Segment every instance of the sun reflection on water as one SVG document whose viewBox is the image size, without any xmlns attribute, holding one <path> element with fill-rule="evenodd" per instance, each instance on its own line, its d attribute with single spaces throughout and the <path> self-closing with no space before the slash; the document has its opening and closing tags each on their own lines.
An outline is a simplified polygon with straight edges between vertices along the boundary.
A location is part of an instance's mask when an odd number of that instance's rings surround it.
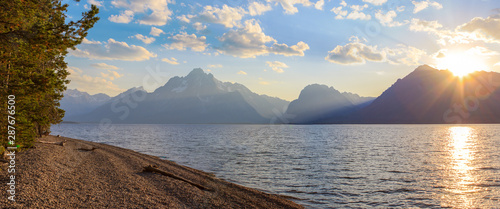
<svg viewBox="0 0 500 209">
<path fill-rule="evenodd" d="M 450 194 L 445 202 L 449 204 L 448 206 L 465 208 L 474 207 L 475 195 L 479 189 L 473 185 L 478 181 L 478 177 L 474 171 L 475 167 L 473 163 L 475 156 L 476 140 L 476 134 L 474 129 L 469 127 L 451 127 L 449 130 L 449 138 L 450 142 L 449 146 L 450 162 L 448 169 L 449 173 L 449 185 L 447 185 L 447 190 Z"/>
</svg>

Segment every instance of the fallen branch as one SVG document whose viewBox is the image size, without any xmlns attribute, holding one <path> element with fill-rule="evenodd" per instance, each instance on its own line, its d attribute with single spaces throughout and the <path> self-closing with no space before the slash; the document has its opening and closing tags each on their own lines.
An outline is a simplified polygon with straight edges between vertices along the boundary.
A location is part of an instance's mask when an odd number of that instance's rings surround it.
<svg viewBox="0 0 500 209">
<path fill-rule="evenodd" d="M 87 151 L 92 151 L 98 148 L 94 147 L 91 147 L 93 148 L 79 148 L 76 150 Z"/>
<path fill-rule="evenodd" d="M 65 142 L 66 141 L 56 142 L 51 142 L 43 141 L 39 141 L 39 143 L 48 144 L 52 144 L 62 146 L 64 146 Z"/>
<path fill-rule="evenodd" d="M 208 188 L 199 184 L 197 184 L 188 180 L 171 173 L 157 169 L 157 168 L 151 165 L 145 166 L 143 172 L 155 172 L 172 178 L 183 181 L 196 187 L 203 190 L 209 190 Z"/>
</svg>

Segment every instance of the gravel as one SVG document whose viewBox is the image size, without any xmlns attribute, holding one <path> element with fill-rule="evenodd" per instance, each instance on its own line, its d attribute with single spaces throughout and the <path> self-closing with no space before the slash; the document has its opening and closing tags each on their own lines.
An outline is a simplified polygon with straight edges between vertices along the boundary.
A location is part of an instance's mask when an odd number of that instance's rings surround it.
<svg viewBox="0 0 500 209">
<path fill-rule="evenodd" d="M 63 146 L 36 142 L 35 148 L 16 153 L 16 202 L 9 201 L 7 192 L 9 179 L 7 171 L 7 164 L 2 162 L 0 174 L 0 189 L 2 193 L 0 197 L 0 206 L 4 208 L 304 208 L 281 196 L 270 194 L 228 182 L 217 178 L 212 174 L 176 164 L 176 163 L 153 156 L 143 154 L 130 150 L 108 145 L 63 137 L 47 136 L 40 140 L 47 142 L 54 142 L 67 141 Z M 184 181 L 157 173 L 143 172 L 143 168 L 148 165 L 152 165 L 161 170 L 203 186 L 206 190 L 194 186 Z"/>
</svg>

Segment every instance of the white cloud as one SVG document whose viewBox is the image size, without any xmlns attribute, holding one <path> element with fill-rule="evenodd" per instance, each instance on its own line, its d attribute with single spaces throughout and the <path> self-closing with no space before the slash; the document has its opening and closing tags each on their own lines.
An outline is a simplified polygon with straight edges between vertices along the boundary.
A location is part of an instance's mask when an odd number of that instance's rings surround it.
<svg viewBox="0 0 500 209">
<path fill-rule="evenodd" d="M 151 30 L 150 35 L 154 36 L 158 36 L 162 34 L 164 34 L 166 33 L 162 30 L 158 28 L 154 27 L 152 27 Z"/>
<path fill-rule="evenodd" d="M 119 78 L 123 76 L 123 74 L 119 74 L 118 72 L 114 71 L 108 70 L 108 73 L 104 73 L 102 72 L 100 73 L 102 77 L 107 79 L 110 80 L 116 80 L 114 79 Z"/>
<path fill-rule="evenodd" d="M 93 63 L 95 64 L 91 64 L 91 66 L 96 68 L 103 69 L 112 69 L 116 70 L 120 68 L 117 67 L 112 65 L 109 65 L 105 63 Z"/>
<path fill-rule="evenodd" d="M 482 40 L 488 42 L 500 42 L 500 15 L 496 14 L 498 15 L 493 15 L 486 18 L 478 17 L 473 18 L 471 21 L 457 27 L 457 30 L 466 32 L 471 34 L 478 40 Z"/>
<path fill-rule="evenodd" d="M 97 5 L 95 6 L 101 7 L 105 4 L 104 3 L 103 1 L 91 0 L 87 0 L 87 3 L 90 4 Z"/>
<path fill-rule="evenodd" d="M 360 64 L 364 64 L 368 61 L 377 62 L 387 62 L 391 64 L 419 65 L 419 60 L 425 55 L 425 52 L 421 50 L 414 47 L 402 45 L 403 44 L 398 45 L 397 48 L 388 48 L 380 49 L 376 46 L 367 45 L 360 40 L 356 37 L 352 37 L 349 43 L 343 46 L 339 45 L 334 48 L 324 59 L 333 63 L 345 65 Z"/>
<path fill-rule="evenodd" d="M 380 62 L 385 60 L 385 54 L 381 51 L 377 50 L 377 46 L 369 46 L 361 42 L 357 37 L 353 37 L 350 41 L 352 42 L 343 46 L 339 45 L 335 47 L 332 51 L 329 51 L 329 53 L 325 60 L 338 64 L 348 65 L 351 64 L 363 64 L 367 61 L 371 61 Z"/>
<path fill-rule="evenodd" d="M 371 3 L 371 4 L 379 6 L 387 2 L 387 0 L 363 0 L 363 2 Z"/>
<path fill-rule="evenodd" d="M 412 31 L 420 31 L 435 32 L 439 29 L 443 27 L 441 24 L 436 21 L 427 21 L 414 18 L 411 21 L 411 23 L 409 29 Z"/>
<path fill-rule="evenodd" d="M 352 11 L 349 14 L 349 12 L 345 10 L 344 11 L 342 6 L 332 8 L 330 11 L 334 12 L 337 16 L 336 15 L 335 19 L 347 19 L 358 20 L 356 19 L 365 20 L 369 20 L 371 19 L 371 15 L 366 14 L 361 11 L 368 7 L 367 3 L 363 5 L 351 5 L 350 7 Z M 344 0 L 343 2 L 342 0 L 341 5 L 347 5 Z"/>
<path fill-rule="evenodd" d="M 71 81 L 69 85 L 72 88 L 76 88 L 82 91 L 84 91 L 91 94 L 102 93 L 104 88 L 107 92 L 105 92 L 112 95 L 120 93 L 126 90 L 120 88 L 109 80 L 105 78 L 101 77 L 94 77 L 86 75 L 83 75 L 83 71 L 78 68 L 74 67 L 68 67 L 67 69 L 70 74 L 67 79 Z M 112 73 L 113 79 L 116 74 Z M 121 77 L 123 75 L 117 74 Z"/>
<path fill-rule="evenodd" d="M 251 2 L 248 7 L 248 13 L 252 16 L 262 15 L 264 13 L 268 11 L 272 10 L 272 9 L 271 5 L 267 4 L 265 4 L 257 2 L 253 1 L 255 2 Z"/>
<path fill-rule="evenodd" d="M 205 51 L 205 50 L 208 45 L 206 42 L 206 37 L 204 36 L 197 37 L 194 33 L 190 35 L 185 32 L 180 32 L 182 33 L 172 36 L 168 38 L 173 40 L 171 44 L 167 44 L 161 45 L 168 49 L 185 50 L 188 48 L 191 48 L 191 50 L 200 52 Z"/>
<path fill-rule="evenodd" d="M 309 6 L 314 5 L 308 0 L 267 0 L 267 2 L 275 2 L 275 4 L 277 4 L 279 3 L 282 7 L 286 14 L 294 14 L 298 12 L 297 6 L 296 8 L 295 6 L 296 4 L 300 4 L 303 6 Z"/>
<path fill-rule="evenodd" d="M 493 65 L 495 66 L 500 66 L 500 62 L 499 62 L 495 64 Z"/>
<path fill-rule="evenodd" d="M 342 0 L 340 4 L 342 6 L 347 7 L 347 3 L 343 0 Z"/>
<path fill-rule="evenodd" d="M 320 0 L 316 2 L 314 6 L 315 6 L 315 8 L 319 10 L 323 10 L 324 4 L 325 4 L 324 0 Z"/>
<path fill-rule="evenodd" d="M 413 13 L 415 14 L 431 6 L 435 8 L 436 9 L 441 9 L 444 7 L 439 3 L 434 1 L 426 0 L 424 1 L 419 1 L 421 2 L 413 1 L 412 0 L 412 4 L 415 6 L 414 9 Z"/>
<path fill-rule="evenodd" d="M 177 19 L 179 19 L 181 22 L 190 23 L 190 19 L 185 15 L 180 15 L 182 16 L 178 16 Z"/>
<path fill-rule="evenodd" d="M 354 11 L 361 11 L 369 7 L 367 6 L 369 5 L 365 4 L 363 5 L 351 5 L 350 8 Z"/>
<path fill-rule="evenodd" d="M 174 65 L 178 65 L 180 63 L 178 63 L 176 58 L 172 57 L 170 59 L 166 58 L 163 58 L 161 61 Z"/>
<path fill-rule="evenodd" d="M 148 37 L 141 34 L 137 34 L 134 36 L 128 37 L 131 38 L 135 38 L 139 40 L 140 40 L 146 44 L 149 44 L 155 41 L 155 38 L 151 37 Z"/>
<path fill-rule="evenodd" d="M 204 30 L 208 27 L 199 22 L 197 22 L 193 24 L 193 27 L 198 31 Z"/>
<path fill-rule="evenodd" d="M 69 50 L 70 54 L 77 57 L 83 57 L 91 59 L 110 60 L 138 61 L 148 60 L 153 57 L 158 56 L 142 47 L 134 45 L 129 45 L 124 42 L 120 42 L 110 38 L 104 47 L 101 43 L 91 43 L 79 45 L 79 47 L 74 50 Z"/>
<path fill-rule="evenodd" d="M 247 73 L 243 71 L 239 71 L 238 73 L 237 71 L 237 74 L 242 75 L 247 75 Z"/>
<path fill-rule="evenodd" d="M 341 10 L 344 8 L 341 6 L 337 7 L 335 7 L 330 10 L 330 11 L 334 12 L 337 16 L 336 15 L 335 19 L 344 19 L 346 15 L 347 17 L 348 12 L 344 10 Z"/>
<path fill-rule="evenodd" d="M 228 5 L 223 5 L 222 8 L 217 8 L 209 5 L 205 6 L 203 11 L 196 15 L 188 15 L 187 17 L 191 21 L 196 21 L 206 23 L 212 23 L 221 24 L 228 28 L 236 27 L 240 27 L 241 25 L 240 21 L 246 13 L 246 11 L 240 7 L 236 8 L 227 6 Z M 181 20 L 183 19 L 181 15 Z"/>
<path fill-rule="evenodd" d="M 221 68 L 224 66 L 220 64 L 212 64 L 207 66 L 209 68 Z"/>
<path fill-rule="evenodd" d="M 108 19 L 109 21 L 117 23 L 128 23 L 132 21 L 134 14 L 134 12 L 130 10 L 125 10 L 120 13 L 120 15 L 111 15 Z"/>
<path fill-rule="evenodd" d="M 236 30 L 231 30 L 224 34 L 219 39 L 222 45 L 216 49 L 221 53 L 244 58 L 253 58 L 257 56 L 264 55 L 271 53 L 287 56 L 304 56 L 304 51 L 309 49 L 309 46 L 303 42 L 298 42 L 297 45 L 289 46 L 285 44 L 278 44 L 275 39 L 263 33 L 262 29 L 256 20 L 245 20 L 245 26 Z M 267 46 L 268 43 L 273 43 L 272 46 Z"/>
<path fill-rule="evenodd" d="M 371 15 L 368 15 L 362 12 L 358 11 L 352 11 L 346 18 L 346 19 L 350 19 L 354 20 L 358 19 L 363 20 L 369 20 L 371 19 Z"/>
<path fill-rule="evenodd" d="M 487 48 L 480 46 L 476 46 L 472 48 L 471 48 L 466 51 L 466 53 L 473 55 L 475 55 L 487 57 L 495 56 L 499 55 L 499 53 L 495 51 L 493 51 Z"/>
<path fill-rule="evenodd" d="M 384 51 L 386 54 L 387 62 L 395 65 L 402 64 L 410 66 L 423 64 L 420 61 L 422 57 L 426 55 L 427 54 L 423 51 L 414 47 L 401 44 L 400 43 L 397 47 L 392 49 L 390 48 L 385 48 Z"/>
<path fill-rule="evenodd" d="M 91 41 L 85 38 L 82 40 L 82 44 L 101 44 L 101 42 L 97 41 Z"/>
<path fill-rule="evenodd" d="M 380 10 L 376 12 L 375 17 L 375 18 L 379 20 L 379 21 L 383 26 L 394 27 L 400 26 L 405 24 L 409 22 L 407 20 L 405 23 L 397 22 L 399 21 L 394 21 L 394 19 L 397 15 L 397 13 L 393 10 L 389 11 L 385 14 Z"/>
<path fill-rule="evenodd" d="M 114 0 L 110 3 L 115 7 L 118 8 L 125 8 L 128 13 L 129 23 L 136 13 L 143 14 L 137 22 L 141 24 L 150 25 L 155 25 L 159 26 L 166 25 L 167 21 L 171 19 L 172 11 L 168 8 L 168 4 L 174 2 L 170 0 Z M 113 15 L 109 18 L 117 18 L 117 15 Z"/>
<path fill-rule="evenodd" d="M 277 61 L 272 61 L 274 62 L 267 61 L 266 64 L 270 67 L 271 67 L 272 70 L 278 73 L 282 73 L 284 72 L 283 68 L 289 68 L 285 63 Z"/>
</svg>

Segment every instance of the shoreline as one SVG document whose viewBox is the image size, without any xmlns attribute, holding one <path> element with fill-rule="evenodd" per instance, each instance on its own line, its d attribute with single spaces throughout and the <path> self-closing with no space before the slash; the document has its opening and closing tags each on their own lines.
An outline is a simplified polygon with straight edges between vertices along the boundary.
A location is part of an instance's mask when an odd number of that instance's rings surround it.
<svg viewBox="0 0 500 209">
<path fill-rule="evenodd" d="M 8 200 L 7 187 L 8 180 L 7 165 L 2 163 L 0 178 L 2 183 L 0 187 L 2 193 L 0 203 L 3 207 L 24 208 L 42 207 L 47 208 L 141 208 L 304 208 L 281 195 L 270 194 L 223 180 L 217 178 L 212 174 L 177 164 L 173 162 L 154 156 L 143 154 L 127 149 L 99 143 L 64 137 L 48 136 L 36 140 L 34 148 L 16 152 L 16 186 L 15 203 Z M 64 146 L 53 144 L 39 142 L 58 142 L 65 141 Z M 149 165 L 154 166 L 153 173 L 144 169 Z"/>
</svg>

